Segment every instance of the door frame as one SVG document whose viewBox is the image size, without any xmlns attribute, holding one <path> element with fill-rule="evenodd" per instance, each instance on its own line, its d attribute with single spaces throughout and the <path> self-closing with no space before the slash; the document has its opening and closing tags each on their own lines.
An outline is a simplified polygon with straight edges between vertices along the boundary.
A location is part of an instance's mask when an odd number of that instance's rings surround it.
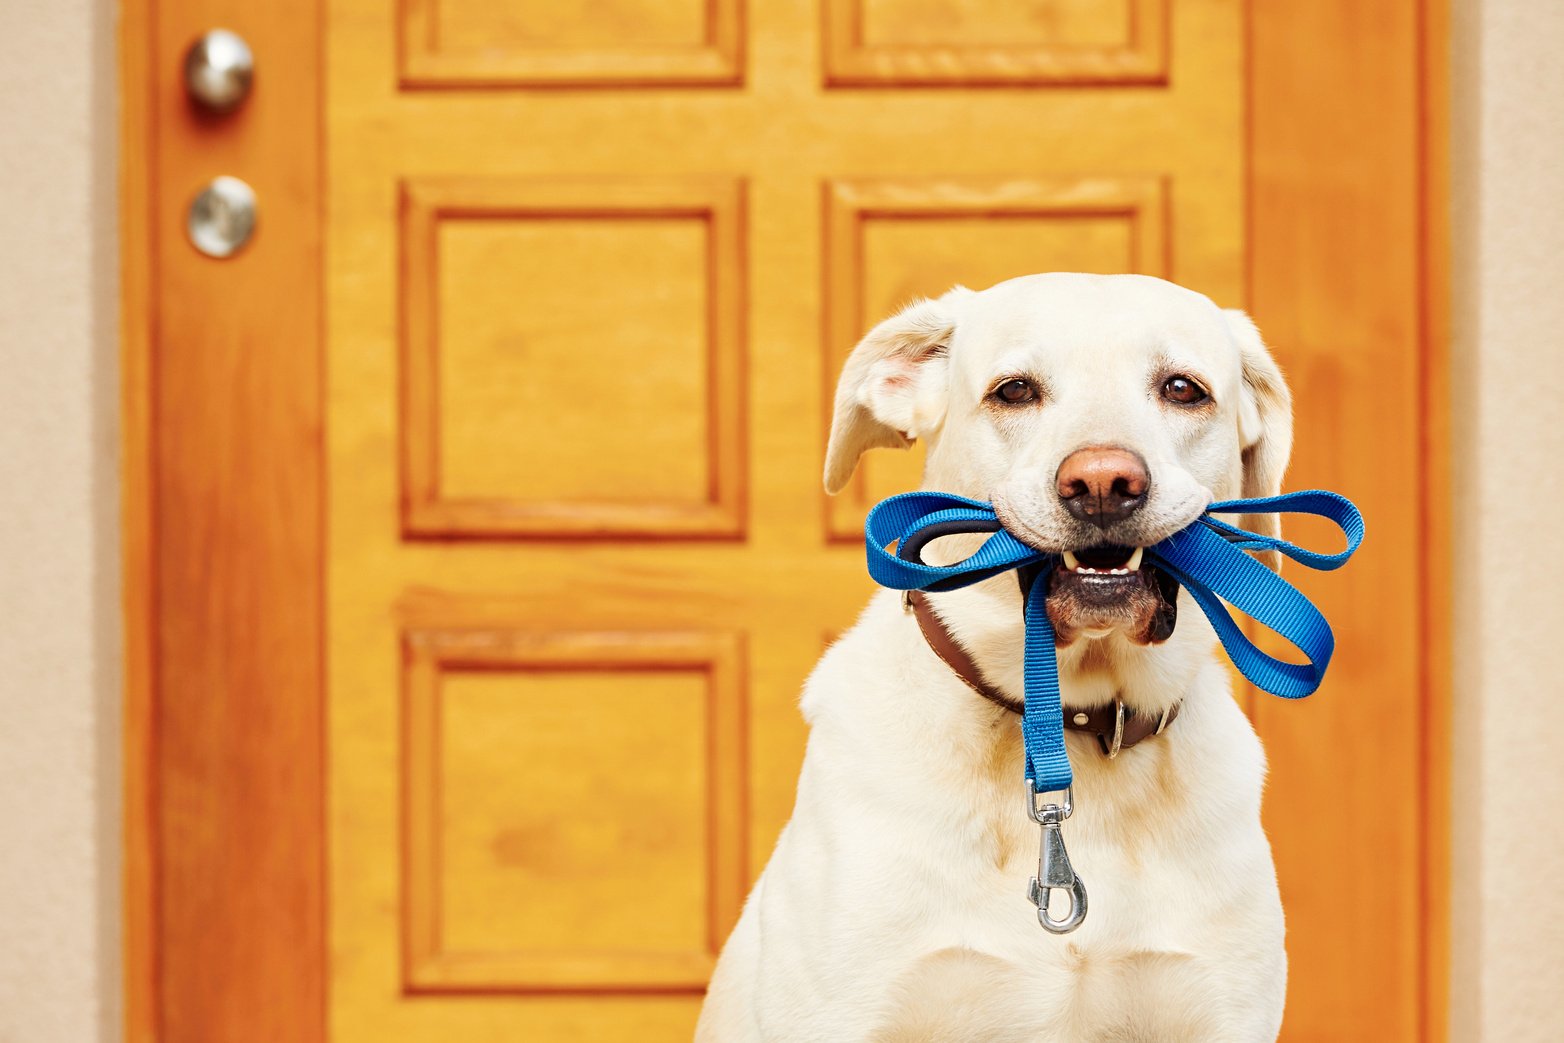
<svg viewBox="0 0 1564 1043">
<path fill-rule="evenodd" d="M 125 641 L 124 814 L 125 1035 L 128 1042 L 282 1039 L 303 1043 L 325 1039 L 326 981 L 323 469 L 322 0 L 124 0 L 119 4 L 123 604 Z M 227 117 L 204 116 L 187 102 L 178 74 L 190 38 L 213 26 L 231 28 L 246 38 L 258 60 L 253 96 Z M 253 243 L 227 261 L 207 259 L 185 243 L 184 211 L 197 187 L 218 174 L 240 175 L 255 188 L 261 204 Z"/>
<path fill-rule="evenodd" d="M 124 0 L 120 3 L 122 511 L 124 635 L 124 884 L 125 1028 L 128 1043 L 240 1039 L 260 1036 L 326 1043 L 325 685 L 319 623 L 325 588 L 322 207 L 323 0 L 240 6 L 229 0 Z M 1421 608 L 1420 694 L 1426 713 L 1421 763 L 1423 839 L 1419 893 L 1425 928 L 1420 985 L 1421 1040 L 1445 1040 L 1449 989 L 1450 509 L 1448 391 L 1448 14 L 1440 0 L 1408 0 L 1415 30 L 1390 42 L 1416 68 L 1415 84 L 1363 76 L 1351 98 L 1297 97 L 1285 56 L 1340 50 L 1298 6 L 1247 1 L 1247 297 L 1275 343 L 1295 334 L 1266 316 L 1264 300 L 1305 300 L 1307 312 L 1329 312 L 1339 292 L 1264 261 L 1267 243 L 1330 247 L 1298 231 L 1326 222 L 1343 188 L 1364 200 L 1397 189 L 1418 200 L 1416 234 L 1383 237 L 1386 256 L 1416 250 L 1417 277 L 1404 302 L 1416 315 L 1421 441 L 1419 554 L 1427 584 Z M 288 228 L 287 276 L 300 290 L 301 309 L 255 308 L 245 321 L 252 342 L 288 345 L 276 360 L 287 375 L 203 409 L 172 378 L 239 344 L 233 325 L 180 340 L 191 318 L 167 306 L 173 289 L 189 290 L 187 267 L 212 263 L 171 247 L 181 236 L 168 181 L 192 174 L 187 154 L 211 143 L 212 128 L 169 97 L 182 27 L 227 24 L 246 34 L 259 53 L 293 56 L 292 117 L 249 128 L 269 135 L 263 147 L 244 151 L 246 174 L 316 188 L 297 197 L 271 196 L 262 228 Z M 1416 123 L 1414 178 L 1389 187 L 1370 150 L 1334 157 L 1337 195 L 1328 201 L 1295 172 L 1311 140 L 1330 147 L 1332 102 L 1402 113 Z M 311 521 L 263 544 L 222 520 L 267 505 L 248 474 L 176 449 L 230 436 L 237 428 L 267 443 L 266 467 L 292 482 L 292 505 Z M 264 633 L 252 627 L 211 628 L 207 606 L 238 597 L 254 613 L 307 621 Z M 1287 152 L 1252 131 L 1257 122 L 1290 120 Z M 198 821 L 170 802 L 193 788 L 209 798 Z M 174 564 L 219 562 L 200 588 Z M 279 801 L 247 779 L 286 779 L 291 799 Z M 244 744 L 235 737 L 280 732 L 296 741 Z M 259 866 L 240 880 L 243 901 L 232 901 L 235 866 Z M 1381 63 L 1380 49 L 1339 60 Z M 1340 77 L 1318 85 L 1325 91 L 1350 89 Z M 1304 258 L 1328 271 L 1329 257 Z M 1342 8 L 1357 0 L 1318 0 Z"/>
</svg>

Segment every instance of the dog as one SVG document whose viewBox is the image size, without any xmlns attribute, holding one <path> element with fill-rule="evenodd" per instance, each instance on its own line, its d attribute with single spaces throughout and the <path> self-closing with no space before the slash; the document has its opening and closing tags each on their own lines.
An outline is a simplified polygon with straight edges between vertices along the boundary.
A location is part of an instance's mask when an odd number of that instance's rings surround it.
<svg viewBox="0 0 1564 1043">
<path fill-rule="evenodd" d="M 1090 887 L 1090 914 L 1074 933 L 1046 933 L 1025 894 L 1039 857 L 1039 829 L 1027 815 L 1020 728 L 1024 634 L 1020 584 L 1012 573 L 927 598 L 924 624 L 896 592 L 879 591 L 806 682 L 800 707 L 811 728 L 794 811 L 719 958 L 695 1035 L 698 1043 L 772 1042 L 1273 1041 L 1281 1025 L 1287 971 L 1282 904 L 1259 809 L 1266 762 L 1256 733 L 1233 697 L 1212 629 L 1187 596 L 1136 552 L 1191 524 L 1213 500 L 1278 494 L 1292 443 L 1291 393 L 1252 320 L 1197 293 L 1148 276 L 1049 273 L 918 301 L 871 329 L 844 363 L 824 467 L 827 491 L 840 491 L 866 449 L 926 443 L 925 488 L 991 501 L 1007 529 L 1026 544 L 1065 556 L 1050 577 L 1045 608 L 1055 627 L 1066 723 L 1121 712 L 1147 735 L 1129 749 L 1104 733 L 1065 732 L 1074 774 L 1074 812 L 1062 828 L 1073 865 Z M 924 635 L 942 629 L 981 676 L 964 678 Z M 971 536 L 933 542 L 924 557 L 953 563 L 976 547 Z M 1278 536 L 1275 515 L 1243 519 L 1250 530 Z"/>
</svg>

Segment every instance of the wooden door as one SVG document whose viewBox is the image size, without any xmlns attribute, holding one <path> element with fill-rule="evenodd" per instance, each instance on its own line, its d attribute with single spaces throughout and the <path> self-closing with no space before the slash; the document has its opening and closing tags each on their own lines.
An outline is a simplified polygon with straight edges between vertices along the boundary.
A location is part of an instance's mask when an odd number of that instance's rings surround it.
<svg viewBox="0 0 1564 1043">
<path fill-rule="evenodd" d="M 132 519 L 155 597 L 143 606 L 146 662 L 133 661 L 132 832 L 132 952 L 159 968 L 132 993 L 132 1026 L 144 1039 L 687 1040 L 718 948 L 789 812 L 805 734 L 795 703 L 803 676 L 869 596 L 859 525 L 870 502 L 917 484 L 919 454 L 874 453 L 840 499 L 820 490 L 828 395 L 843 356 L 864 328 L 912 296 L 1044 270 L 1151 272 L 1193 286 L 1227 306 L 1274 295 L 1272 339 L 1298 390 L 1300 439 L 1369 438 L 1412 475 L 1422 423 L 1420 281 L 1396 282 L 1385 314 L 1352 310 L 1345 289 L 1274 246 L 1329 209 L 1305 191 L 1317 99 L 1256 87 L 1255 56 L 1338 35 L 1350 4 L 1259 33 L 1235 0 L 610 0 L 546 4 L 523 0 L 293 0 L 275 17 L 215 0 L 178 0 L 129 25 L 126 84 L 163 84 L 127 128 L 156 137 L 146 173 L 127 171 L 126 206 L 146 215 L 150 262 L 129 291 Z M 1386 582 L 1425 547 L 1387 542 L 1326 603 L 1347 618 L 1344 659 L 1313 715 L 1255 706 L 1278 772 L 1267 814 L 1280 859 L 1294 955 L 1288 1038 L 1415 1038 L 1425 1030 L 1422 908 L 1428 785 L 1414 772 L 1425 732 L 1342 731 L 1344 721 L 1426 699 L 1413 624 L 1377 636 L 1375 618 L 1424 612 L 1429 589 Z M 308 70 L 290 83 L 259 46 L 260 90 L 237 124 L 192 119 L 171 98 L 166 69 L 181 40 L 209 17 L 248 32 Z M 277 173 L 257 180 L 266 234 L 228 268 L 190 254 L 169 222 L 192 175 L 215 157 Z M 1343 448 L 1337 459 L 1301 452 L 1308 482 L 1344 488 L 1393 529 L 1415 516 Z M 1396 88 L 1339 100 L 1378 114 L 1400 166 L 1416 156 L 1416 70 L 1395 66 Z M 1414 255 L 1417 198 L 1389 216 L 1352 212 L 1381 253 L 1344 264 L 1374 282 L 1385 255 Z M 209 360 L 169 382 L 188 354 L 251 350 L 260 342 L 281 359 L 276 386 L 235 383 L 233 367 Z M 1411 380 L 1385 389 L 1311 318 L 1348 307 L 1333 329 L 1374 332 L 1373 357 Z M 1377 45 L 1341 61 L 1355 71 L 1386 50 L 1416 61 L 1416 8 L 1361 28 Z M 1350 205 L 1372 198 L 1384 166 L 1369 155 L 1343 164 Z M 1302 134 L 1262 156 L 1249 126 L 1259 110 Z M 1353 848 L 1304 839 L 1321 808 L 1346 821 Z M 215 301 L 244 290 L 240 319 L 214 323 L 181 286 Z M 236 953 L 197 937 L 212 918 L 256 943 Z M 239 904 L 208 873 L 215 864 L 254 879 Z M 197 848 L 171 828 L 206 793 Z M 1399 799 L 1361 800 L 1354 771 Z M 238 594 L 215 632 L 210 605 L 231 587 Z M 266 416 L 270 440 L 255 445 L 243 426 Z M 1329 244 L 1302 234 L 1298 253 L 1317 259 Z M 250 643 L 242 676 L 220 653 Z M 264 492 L 243 486 L 247 468 L 269 476 Z M 254 532 L 282 535 L 258 558 Z M 281 833 L 240 828 L 255 813 Z M 138 437 L 151 465 L 137 486 Z"/>
<path fill-rule="evenodd" d="M 917 483 L 917 459 L 875 458 L 849 496 L 829 504 L 820 487 L 825 390 L 862 329 L 913 295 L 1048 269 L 1171 273 L 1230 301 L 1242 292 L 1241 23 L 1232 3 L 1182 3 L 1171 40 L 1192 55 L 1187 73 L 1166 85 L 1169 32 L 1165 4 L 996 3 L 825 3 L 800 3 L 625 2 L 597 7 L 447 0 L 396 7 L 367 0 L 328 3 L 328 272 L 332 1030 L 336 1039 L 688 1039 L 714 956 L 790 808 L 804 734 L 795 706 L 802 677 L 869 595 L 859 536 L 866 503 Z M 935 89 L 952 71 L 1019 84 L 1003 91 Z M 1061 79 L 1113 88 L 1059 96 Z M 945 23 L 960 26 L 961 49 L 940 42 Z"/>
</svg>

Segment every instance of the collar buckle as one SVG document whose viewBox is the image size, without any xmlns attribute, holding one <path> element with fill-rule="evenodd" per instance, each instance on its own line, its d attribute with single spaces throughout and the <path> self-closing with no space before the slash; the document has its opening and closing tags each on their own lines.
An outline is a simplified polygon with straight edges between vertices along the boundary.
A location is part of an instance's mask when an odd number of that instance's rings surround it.
<svg viewBox="0 0 1564 1043">
<path fill-rule="evenodd" d="M 1124 730 L 1126 713 L 1122 696 L 1115 694 L 1114 705 L 1115 716 L 1113 734 L 1105 752 L 1109 760 L 1116 759 L 1122 747 L 1124 736 Z"/>
</svg>

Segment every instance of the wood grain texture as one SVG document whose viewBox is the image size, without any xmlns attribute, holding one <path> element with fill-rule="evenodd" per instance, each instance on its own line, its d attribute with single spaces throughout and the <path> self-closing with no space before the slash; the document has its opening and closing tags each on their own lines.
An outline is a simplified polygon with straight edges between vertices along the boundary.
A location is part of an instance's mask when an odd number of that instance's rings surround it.
<svg viewBox="0 0 1564 1043">
<path fill-rule="evenodd" d="M 866 39 L 867 11 L 871 0 L 822 0 L 825 79 L 828 86 L 885 87 L 939 86 L 1150 85 L 1168 81 L 1169 0 L 1128 0 L 1127 31 L 1122 39 L 1111 42 L 1074 42 L 1048 39 L 1018 40 L 1014 25 L 997 26 L 981 41 L 948 42 L 949 20 L 961 10 L 960 5 L 939 5 L 939 9 L 923 11 L 920 27 L 934 31 L 914 32 L 914 39 L 885 42 Z M 1103 0 L 1102 8 L 1116 7 L 1116 0 Z"/>
<path fill-rule="evenodd" d="M 1284 1039 L 1337 1038 L 1348 1025 L 1354 1038 L 1411 1040 L 1436 1037 L 1444 1016 L 1427 954 L 1443 932 L 1429 920 L 1430 894 L 1443 886 L 1428 832 L 1437 779 L 1427 760 L 1443 697 L 1432 677 L 1444 669 L 1426 640 L 1438 630 L 1445 579 L 1437 516 L 1445 513 L 1442 450 L 1438 448 L 1439 380 L 1445 362 L 1428 317 L 1442 299 L 1423 254 L 1430 244 L 1426 181 L 1428 90 L 1423 4 L 1366 5 L 1335 3 L 1252 6 L 1250 305 L 1293 387 L 1297 438 L 1287 486 L 1337 488 L 1363 507 L 1370 535 L 1351 568 L 1329 578 L 1290 576 L 1320 605 L 1339 637 L 1331 678 L 1319 695 L 1296 707 L 1259 696 L 1254 714 L 1271 762 L 1265 809 L 1287 912 L 1291 969 Z M 1359 741 L 1362 721 L 1382 722 Z"/>
<path fill-rule="evenodd" d="M 602 31 L 585 39 L 524 40 L 495 35 L 492 14 L 502 4 L 487 3 L 492 24 L 477 29 L 466 47 L 452 41 L 448 21 L 442 33 L 442 0 L 399 0 L 400 82 L 404 88 L 476 88 L 680 86 L 730 86 L 742 83 L 744 55 L 744 0 L 681 0 L 701 24 L 696 39 L 637 39 L 627 20 L 615 20 L 615 11 L 592 11 L 575 33 L 597 21 Z M 536 21 L 539 12 L 531 5 L 516 13 L 520 24 Z"/>
<path fill-rule="evenodd" d="M 402 401 L 403 525 L 409 536 L 444 538 L 576 537 L 581 538 L 735 538 L 744 531 L 746 456 L 743 185 L 736 179 L 602 179 L 449 177 L 415 179 L 402 186 Z M 496 417 L 492 437 L 473 453 L 517 453 L 559 437 L 585 443 L 586 457 L 572 456 L 553 466 L 571 470 L 552 479 L 534 463 L 522 468 L 528 486 L 585 485 L 584 495 L 563 499 L 519 492 L 510 496 L 447 494 L 441 472 L 448 407 L 442 371 L 441 230 L 455 221 L 555 225 L 566 219 L 601 221 L 627 235 L 641 222 L 699 222 L 704 238 L 698 270 L 674 271 L 662 264 L 645 272 L 652 282 L 693 281 L 702 299 L 696 353 L 701 360 L 686 380 L 701 389 L 699 443 L 684 459 L 665 459 L 664 466 L 704 465 L 698 496 L 670 500 L 646 489 L 646 481 L 607 482 L 590 480 L 592 440 L 628 418 L 590 420 L 576 438 L 556 427 L 524 438 Z M 527 312 L 543 315 L 550 329 L 576 330 L 576 346 L 599 314 L 624 308 L 626 288 L 603 284 L 604 273 L 586 268 L 570 277 L 571 292 L 544 294 L 524 281 L 504 284 L 508 295 L 474 301 L 473 309 L 483 313 Z M 586 364 L 579 385 L 559 385 L 556 402 L 537 405 L 576 415 L 615 348 L 643 363 L 618 369 L 612 379 L 633 382 L 638 403 L 646 404 L 648 426 L 677 421 L 678 401 L 657 405 L 636 375 L 646 368 L 643 341 L 661 331 L 642 331 L 640 323 L 656 321 L 651 299 L 638 317 L 630 315 L 614 332 L 631 342 L 622 346 L 598 342 L 598 367 L 578 349 L 573 353 Z M 552 374 L 534 371 L 528 381 L 547 385 Z M 523 335 L 509 334 L 523 353 L 532 347 Z M 667 296 L 653 286 L 648 296 Z"/>
<path fill-rule="evenodd" d="M 498 627 L 408 630 L 403 633 L 403 745 L 405 984 L 419 994 L 701 991 L 745 894 L 745 710 L 742 636 L 718 631 L 539 631 Z M 483 911 L 485 946 L 463 945 L 449 928 L 450 897 L 478 884 L 441 854 L 451 845 L 458 809 L 478 811 L 465 834 L 496 837 L 481 860 L 502 885 Z M 452 739 L 452 687 L 462 679 L 523 681 L 498 693 L 503 712 L 490 697 L 470 710 L 492 749 L 481 753 Z M 520 770 L 535 808 L 518 815 L 514 800 L 500 806 L 451 780 L 465 769 L 455 746 L 472 759 L 497 753 L 492 789 L 509 789 Z M 694 700 L 682 708 L 667 696 L 680 694 L 659 678 L 682 679 L 695 690 Z M 702 909 L 691 918 L 667 896 L 684 891 Z M 585 811 L 591 828 L 573 831 L 560 825 Z M 539 798 L 550 791 L 561 798 L 544 806 Z"/>
<path fill-rule="evenodd" d="M 127 178 L 127 191 L 145 192 L 127 226 L 140 247 L 126 257 L 127 286 L 147 289 L 126 299 L 130 385 L 151 430 L 126 446 L 146 455 L 128 467 L 132 498 L 151 532 L 128 527 L 127 562 L 138 597 L 126 633 L 132 643 L 128 767 L 146 771 L 133 788 L 132 827 L 150 832 L 131 844 L 131 955 L 151 967 L 132 967 L 129 1033 L 169 1043 L 323 1038 L 325 1010 L 322 457 L 319 7 L 311 0 L 289 0 L 256 9 L 217 0 L 173 0 L 127 8 L 126 44 L 143 50 L 125 68 L 152 100 L 128 154 L 145 165 Z M 241 31 L 259 56 L 290 54 L 301 59 L 290 75 L 268 77 L 245 107 L 224 121 L 201 117 L 189 106 L 175 76 L 191 38 L 214 24 Z M 247 249 L 222 263 L 197 253 L 184 238 L 185 209 L 206 180 L 222 170 L 244 177 L 259 195 L 260 227 Z"/>
</svg>

